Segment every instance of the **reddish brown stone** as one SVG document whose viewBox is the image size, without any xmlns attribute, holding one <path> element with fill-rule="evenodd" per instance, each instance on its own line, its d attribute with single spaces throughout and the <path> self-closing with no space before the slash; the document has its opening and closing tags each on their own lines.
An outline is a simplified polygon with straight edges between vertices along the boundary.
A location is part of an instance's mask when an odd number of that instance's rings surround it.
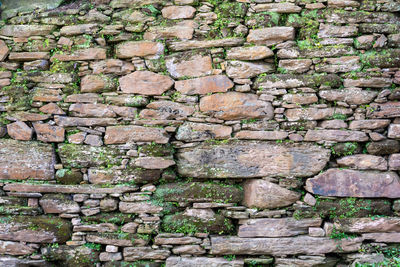
<svg viewBox="0 0 400 267">
<path fill-rule="evenodd" d="M 196 111 L 193 107 L 178 103 L 170 101 L 154 101 L 147 105 L 147 109 L 142 110 L 140 114 L 140 118 L 150 119 L 154 119 L 167 120 L 179 118 L 185 118 L 193 114 Z"/>
<path fill-rule="evenodd" d="M 316 176 L 313 178 L 307 180 L 306 185 L 306 190 L 312 193 L 325 196 L 348 197 L 368 197 L 373 198 L 377 197 L 396 198 L 400 198 L 400 177 L 394 172 L 361 171 L 351 170 L 329 169 L 329 170 Z"/>
<path fill-rule="evenodd" d="M 86 48 L 88 49 L 83 49 L 74 51 L 72 54 L 56 54 L 52 56 L 51 61 L 54 62 L 54 60 L 65 61 L 96 60 L 106 59 L 106 49 L 102 48 Z"/>
<path fill-rule="evenodd" d="M 295 37 L 295 31 L 293 27 L 273 27 L 269 28 L 266 28 L 250 30 L 250 31 L 247 37 L 247 42 L 254 43 L 254 44 L 271 46 L 288 40 L 293 40 Z"/>
<path fill-rule="evenodd" d="M 13 52 L 9 54 L 9 60 L 18 61 L 31 61 L 43 59 L 49 59 L 50 57 L 50 56 L 48 52 Z"/>
<path fill-rule="evenodd" d="M 337 160 L 338 165 L 341 166 L 349 167 L 354 169 L 365 170 L 383 170 L 381 171 L 387 170 L 388 166 L 388 164 L 385 158 L 378 156 L 371 155 L 365 154 L 355 154 L 357 155 L 352 155 L 346 156 Z"/>
<path fill-rule="evenodd" d="M 45 144 L 38 142 L 21 142 L 10 139 L 0 139 L 0 179 L 14 179 L 18 180 L 32 178 L 30 179 L 46 180 L 50 180 L 54 178 L 54 171 L 55 157 L 53 149 L 51 145 Z"/>
<path fill-rule="evenodd" d="M 0 61 L 4 61 L 8 55 L 9 53 L 9 49 L 5 42 L 2 40 L 0 40 Z"/>
<path fill-rule="evenodd" d="M 123 93 L 130 93 L 146 95 L 160 95 L 172 87 L 174 83 L 172 79 L 167 76 L 158 74 L 148 71 L 136 71 L 119 79 L 121 89 Z"/>
<path fill-rule="evenodd" d="M 59 116 L 55 116 L 54 119 L 57 125 L 64 127 L 83 126 L 106 126 L 113 125 L 117 124 L 117 120 L 113 118 L 85 118 L 71 117 Z"/>
<path fill-rule="evenodd" d="M 65 115 L 65 113 L 57 104 L 53 103 L 50 103 L 43 106 L 39 109 L 39 111 L 44 113 L 56 115 Z"/>
<path fill-rule="evenodd" d="M 175 137 L 178 140 L 186 141 L 190 142 L 197 141 L 201 141 L 209 139 L 228 139 L 231 137 L 232 127 L 214 124 L 194 123 L 190 122 L 186 123 L 179 127 Z"/>
<path fill-rule="evenodd" d="M 105 144 L 120 144 L 132 142 L 154 142 L 162 144 L 168 143 L 169 138 L 165 130 L 160 128 L 146 127 L 129 125 L 127 126 L 117 126 L 107 127 L 105 136 L 104 138 Z"/>
<path fill-rule="evenodd" d="M 308 130 L 305 136 L 304 140 L 307 141 L 324 141 L 347 142 L 353 142 L 351 141 L 360 142 L 364 142 L 369 140 L 369 139 L 365 132 L 359 131 L 334 130 Z"/>
<path fill-rule="evenodd" d="M 44 36 L 49 34 L 54 30 L 56 29 L 56 25 L 6 25 L 2 27 L 0 31 L 0 35 L 2 35 L 21 38 L 19 37 L 28 37 L 33 36 L 40 35 Z"/>
<path fill-rule="evenodd" d="M 375 119 L 370 119 L 368 120 L 355 120 L 350 122 L 349 129 L 356 130 L 365 129 L 369 129 L 371 130 L 385 128 L 390 124 L 390 120 L 381 119 L 383 120 Z"/>
<path fill-rule="evenodd" d="M 266 140 L 280 140 L 285 139 L 288 135 L 288 133 L 283 131 L 251 131 L 244 130 L 240 131 L 235 134 L 235 138 L 239 139 Z"/>
<path fill-rule="evenodd" d="M 194 14 L 195 14 L 196 10 L 194 7 L 188 6 L 169 6 L 167 7 L 166 7 L 161 10 L 162 14 L 163 17 L 169 19 L 184 19 L 193 18 Z"/>
<path fill-rule="evenodd" d="M 188 77 L 196 77 L 200 76 L 209 75 L 212 73 L 212 61 L 209 55 L 205 56 L 199 55 L 191 55 L 191 53 L 187 54 L 183 54 L 178 56 L 174 56 L 166 58 L 166 66 L 168 71 L 173 78 Z M 190 57 L 184 61 L 180 56 L 186 56 L 186 55 Z"/>
<path fill-rule="evenodd" d="M 21 121 L 18 121 L 7 125 L 7 131 L 10 137 L 17 140 L 24 140 L 24 141 L 33 139 L 32 138 L 33 130 L 25 123 Z"/>
<path fill-rule="evenodd" d="M 385 103 L 372 103 L 368 109 L 367 116 L 367 117 L 372 118 L 391 118 L 400 117 L 400 102 L 387 102 Z"/>
<path fill-rule="evenodd" d="M 239 93 L 237 92 L 229 92 L 224 94 L 216 94 L 208 96 L 201 98 L 200 103 L 200 111 L 210 114 L 212 114 L 217 118 L 227 120 L 247 119 L 252 118 L 262 118 L 271 119 L 273 116 L 273 108 L 270 102 L 259 101 L 257 95 Z"/>
<path fill-rule="evenodd" d="M 49 119 L 51 117 L 48 115 L 41 114 L 37 113 L 23 112 L 15 112 L 17 113 L 12 113 L 7 116 L 13 119 L 11 120 L 22 121 L 24 122 L 29 121 L 40 121 Z"/>
<path fill-rule="evenodd" d="M 175 89 L 184 94 L 190 95 L 201 94 L 205 94 L 219 92 L 225 92 L 234 86 L 234 83 L 227 77 L 223 75 L 216 75 L 212 76 L 209 76 L 193 79 L 178 81 L 175 84 Z"/>
<path fill-rule="evenodd" d="M 243 204 L 250 208 L 269 209 L 274 208 L 278 208 L 288 206 L 299 200 L 301 196 L 299 193 L 283 188 L 276 184 L 260 179 L 252 179 L 245 182 L 243 186 L 244 192 L 244 197 Z"/>
<path fill-rule="evenodd" d="M 110 90 L 114 89 L 114 86 L 116 89 L 116 85 L 114 85 L 111 79 L 106 76 L 92 75 L 88 75 L 84 77 L 83 77 L 81 81 L 81 92 L 86 93 L 92 93 L 101 92 L 104 90 L 110 91 Z"/>
<path fill-rule="evenodd" d="M 129 41 L 117 45 L 115 49 L 116 55 L 119 58 L 146 57 L 147 56 L 161 55 L 164 51 L 164 46 L 163 44 L 159 42 L 143 41 Z"/>
<path fill-rule="evenodd" d="M 44 142 L 64 142 L 65 129 L 63 127 L 48 125 L 50 124 L 38 123 L 34 123 L 33 125 L 36 133 L 37 135 L 37 139 Z"/>
</svg>

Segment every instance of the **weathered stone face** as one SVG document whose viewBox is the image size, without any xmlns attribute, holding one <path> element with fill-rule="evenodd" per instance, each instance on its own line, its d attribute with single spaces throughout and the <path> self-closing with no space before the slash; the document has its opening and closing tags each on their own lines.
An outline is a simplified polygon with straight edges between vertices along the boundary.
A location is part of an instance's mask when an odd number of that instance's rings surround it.
<svg viewBox="0 0 400 267">
<path fill-rule="evenodd" d="M 307 180 L 306 185 L 306 190 L 315 194 L 326 196 L 349 197 L 369 197 L 373 198 L 375 197 L 398 198 L 400 194 L 400 179 L 395 172 L 358 171 L 352 170 L 329 169 L 329 170 L 312 178 Z"/>
<path fill-rule="evenodd" d="M 200 111 L 213 114 L 217 118 L 227 120 L 247 119 L 254 118 L 271 118 L 273 115 L 273 111 L 271 103 L 258 100 L 256 95 L 252 95 L 234 92 L 229 92 L 224 94 L 216 94 L 208 96 L 201 98 L 200 103 Z"/>
<path fill-rule="evenodd" d="M 119 126 L 107 127 L 105 136 L 104 141 L 105 139 L 105 144 L 120 144 L 139 141 L 140 142 L 154 142 L 162 144 L 168 143 L 169 138 L 167 134 L 164 129 L 148 127 L 136 126 L 130 125 L 132 126 Z"/>
<path fill-rule="evenodd" d="M 228 237 L 211 237 L 211 253 L 217 255 L 244 255 L 248 254 L 253 255 L 294 255 L 301 254 L 316 255 L 329 253 L 337 251 L 340 247 L 342 252 L 353 252 L 358 251 L 362 242 L 361 238 L 350 239 L 348 240 L 344 239 L 340 241 L 334 240 L 327 238 L 321 238 L 305 236 L 298 236 L 300 237 L 278 238 L 250 238 Z"/>
<path fill-rule="evenodd" d="M 300 199 L 300 194 L 296 192 L 283 188 L 278 185 L 264 180 L 258 179 L 252 179 L 245 182 L 243 186 L 244 190 L 244 197 L 243 204 L 250 208 L 276 208 L 288 206 Z"/>
<path fill-rule="evenodd" d="M 55 154 L 51 145 L 44 144 L 36 142 L 20 142 L 9 139 L 0 139 L 0 179 L 10 179 L 23 180 L 28 179 L 49 180 L 53 179 L 54 175 Z"/>
<path fill-rule="evenodd" d="M 247 40 L 248 42 L 253 43 L 259 45 L 265 45 L 269 46 L 278 44 L 285 41 L 294 39 L 295 33 L 294 28 L 290 27 L 275 27 L 271 28 L 266 28 L 260 29 L 250 30 Z"/>
<path fill-rule="evenodd" d="M 32 217 L 22 216 L 17 216 L 13 218 L 5 218 L 5 223 L 0 223 L 0 238 L 3 240 L 39 243 L 62 243 L 68 240 L 71 235 L 71 224 L 70 222 L 60 218 L 54 218 L 50 219 L 43 216 L 36 216 Z"/>
<path fill-rule="evenodd" d="M 184 94 L 191 95 L 202 94 L 202 95 L 210 93 L 225 92 L 234 86 L 233 82 L 225 76 L 221 75 L 217 75 L 213 76 L 209 76 L 193 79 L 178 81 L 175 84 L 176 90 Z"/>
<path fill-rule="evenodd" d="M 329 159 L 330 154 L 329 150 L 312 145 L 303 144 L 287 146 L 269 142 L 249 142 L 243 141 L 229 144 L 203 144 L 197 147 L 179 150 L 177 156 L 177 161 L 178 171 L 181 175 L 202 178 L 245 178 L 269 176 L 276 177 L 283 177 L 287 176 L 298 177 L 303 177 L 312 175 L 317 173 L 324 168 Z"/>
<path fill-rule="evenodd" d="M 137 71 L 123 77 L 119 80 L 122 92 L 127 93 L 132 93 L 144 95 L 159 95 L 172 87 L 174 83 L 172 79 L 166 76 L 158 74 L 148 71 Z"/>
</svg>

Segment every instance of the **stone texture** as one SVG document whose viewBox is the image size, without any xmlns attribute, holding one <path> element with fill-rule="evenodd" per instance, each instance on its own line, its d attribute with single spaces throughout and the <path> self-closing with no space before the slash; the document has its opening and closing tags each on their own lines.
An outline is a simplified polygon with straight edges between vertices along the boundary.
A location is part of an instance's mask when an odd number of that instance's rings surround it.
<svg viewBox="0 0 400 267">
<path fill-rule="evenodd" d="M 70 54 L 56 54 L 52 56 L 51 61 L 54 62 L 55 60 L 62 61 L 68 61 L 89 60 L 99 60 L 106 59 L 106 50 L 103 48 L 86 48 L 88 49 L 83 49 L 77 50 L 73 52 Z"/>
<path fill-rule="evenodd" d="M 376 233 L 395 232 L 399 232 L 400 225 L 399 222 L 400 219 L 395 217 L 387 217 L 383 218 L 351 218 L 341 219 L 335 220 L 334 226 L 340 231 L 351 233 Z"/>
<path fill-rule="evenodd" d="M 369 129 L 371 130 L 385 128 L 390 124 L 390 120 L 381 119 L 383 120 L 375 119 L 371 119 L 367 120 L 359 120 L 351 121 L 349 125 L 349 129 L 356 130 L 365 129 Z"/>
<path fill-rule="evenodd" d="M 329 169 L 329 170 L 316 176 L 313 178 L 307 180 L 306 185 L 306 190 L 312 193 L 325 196 L 350 197 L 369 197 L 373 198 L 378 197 L 395 198 L 399 198 L 400 179 L 395 172 L 358 171 L 352 170 Z"/>
<path fill-rule="evenodd" d="M 222 258 L 216 257 L 211 258 L 209 257 L 181 257 L 171 256 L 173 257 L 168 257 L 166 261 L 166 266 L 171 267 L 198 267 L 202 266 L 219 267 L 240 267 L 244 266 L 244 264 L 243 260 L 236 259 L 232 260 L 230 260 L 220 257 Z"/>
<path fill-rule="evenodd" d="M 128 75 L 121 77 L 119 80 L 122 92 L 125 93 L 130 93 L 146 95 L 160 95 L 172 87 L 174 83 L 172 79 L 167 76 L 162 75 L 148 71 L 136 71 Z"/>
<path fill-rule="evenodd" d="M 353 169 L 364 170 L 383 170 L 381 171 L 387 170 L 388 166 L 388 164 L 385 158 L 378 156 L 363 154 L 358 154 L 356 155 L 352 155 L 341 158 L 337 160 L 338 165 L 340 166 L 349 167 Z"/>
<path fill-rule="evenodd" d="M 262 118 L 271 119 L 273 115 L 273 111 L 271 103 L 262 101 L 258 99 L 256 95 L 245 94 L 236 92 L 230 92 L 223 94 L 216 94 L 208 96 L 201 98 L 200 103 L 200 111 L 210 114 L 213 114 L 216 118 L 226 120 L 248 119 L 253 118 Z"/>
<path fill-rule="evenodd" d="M 272 50 L 265 46 L 251 46 L 247 47 L 234 47 L 228 50 L 227 52 L 226 59 L 245 60 L 260 60 L 268 57 L 272 57 L 274 54 Z"/>
<path fill-rule="evenodd" d="M 27 141 L 32 139 L 33 131 L 27 124 L 21 121 L 18 121 L 7 125 L 7 132 L 10 137 L 17 140 Z"/>
<path fill-rule="evenodd" d="M 186 19 L 193 18 L 194 14 L 195 14 L 196 10 L 194 7 L 188 6 L 169 6 L 167 7 L 166 7 L 161 10 L 162 14 L 163 17 L 169 19 Z"/>
<path fill-rule="evenodd" d="M 134 261 L 147 259 L 156 260 L 163 260 L 170 256 L 170 252 L 169 250 L 161 249 L 153 249 L 149 247 L 126 247 L 128 248 L 124 248 L 123 253 L 124 259 L 127 261 Z"/>
<path fill-rule="evenodd" d="M 335 252 L 340 250 L 342 252 L 355 252 L 359 250 L 363 239 L 358 238 L 352 239 L 333 240 L 328 238 L 322 238 L 303 236 L 298 237 L 278 238 L 257 238 L 221 237 L 211 237 L 211 253 L 215 255 L 272 255 L 276 256 L 283 255 L 295 255 L 299 254 L 316 255 L 325 254 Z"/>
<path fill-rule="evenodd" d="M 312 64 L 312 61 L 309 59 L 290 59 L 288 60 L 280 60 L 279 63 L 279 67 L 286 70 L 290 72 L 298 73 L 302 73 L 307 72 L 310 68 Z"/>
<path fill-rule="evenodd" d="M 2 40 L 0 40 L 0 61 L 4 61 L 7 57 L 9 54 L 9 49 L 5 42 Z"/>
<path fill-rule="evenodd" d="M 212 75 L 214 76 L 209 76 L 198 78 L 179 81 L 175 82 L 175 89 L 183 94 L 192 95 L 213 93 L 220 92 L 225 92 L 234 86 L 234 83 L 230 79 L 223 75 Z"/>
<path fill-rule="evenodd" d="M 271 28 L 267 28 L 250 30 L 250 31 L 247 37 L 247 42 L 256 44 L 257 45 L 266 45 L 268 46 L 275 45 L 288 40 L 293 40 L 295 36 L 295 32 L 294 28 L 290 27 L 273 27 Z"/>
<path fill-rule="evenodd" d="M 118 58 L 123 58 L 142 57 L 160 55 L 164 52 L 164 48 L 163 44 L 158 42 L 144 41 L 129 41 L 117 45 L 115 49 L 116 54 Z"/>
<path fill-rule="evenodd" d="M 31 254 L 35 251 L 35 249 L 25 244 L 19 242 L 5 241 L 0 241 L 0 253 L 3 255 L 8 255 L 21 256 Z"/>
<path fill-rule="evenodd" d="M 48 125 L 50 124 L 39 123 L 35 123 L 33 124 L 37 137 L 37 139 L 41 141 L 49 143 L 52 142 L 64 142 L 65 129 L 63 127 Z"/>
<path fill-rule="evenodd" d="M 367 116 L 370 118 L 392 118 L 399 117 L 400 115 L 400 111 L 399 106 L 400 108 L 400 103 L 398 102 L 387 102 L 385 103 L 373 103 L 370 105 L 370 109 L 368 109 Z"/>
<path fill-rule="evenodd" d="M 229 47 L 242 45 L 245 41 L 243 38 L 223 38 L 225 39 L 207 40 L 199 41 L 195 40 L 189 41 L 178 41 L 170 42 L 169 45 L 169 49 L 172 51 L 182 51 L 196 49 L 208 48 L 217 47 Z"/>
<path fill-rule="evenodd" d="M 135 213 L 139 214 L 146 213 L 152 214 L 161 212 L 163 209 L 162 207 L 146 202 L 125 202 L 121 201 L 120 203 L 119 201 L 119 210 L 123 213 Z"/>
<path fill-rule="evenodd" d="M 54 30 L 55 30 L 56 26 L 54 25 L 6 25 L 0 29 L 0 35 L 3 35 L 13 37 L 28 37 L 36 35 L 40 35 L 44 36 L 47 35 Z"/>
<path fill-rule="evenodd" d="M 347 37 L 356 36 L 358 32 L 358 28 L 355 26 L 337 26 L 329 24 L 325 24 L 321 23 L 319 27 L 318 39 L 319 38 L 324 38 L 341 37 L 339 38 Z"/>
<path fill-rule="evenodd" d="M 260 179 L 252 179 L 246 181 L 243 186 L 244 190 L 244 197 L 243 204 L 249 208 L 270 209 L 283 207 L 288 206 L 300 199 L 300 194 L 296 192 L 283 188 L 276 184 Z"/>
<path fill-rule="evenodd" d="M 21 180 L 28 179 L 49 180 L 53 179 L 55 159 L 54 151 L 51 145 L 43 144 L 36 142 L 20 142 L 9 139 L 0 139 L 0 179 L 12 179 Z"/>
<path fill-rule="evenodd" d="M 46 214 L 51 213 L 59 214 L 60 213 L 79 213 L 80 209 L 79 204 L 69 199 L 66 195 L 58 194 L 46 194 L 45 196 L 40 199 L 39 203 L 42 208 Z"/>
<path fill-rule="evenodd" d="M 252 78 L 260 74 L 265 73 L 270 73 L 274 71 L 275 70 L 273 65 L 271 64 L 259 63 L 240 61 L 228 61 L 227 63 L 226 72 L 228 77 L 235 79 L 243 79 Z"/>
<path fill-rule="evenodd" d="M 215 124 L 197 123 L 187 122 L 179 127 L 175 136 L 176 139 L 188 142 L 201 141 L 212 139 L 226 139 L 230 137 L 232 132 L 232 127 Z"/>
<path fill-rule="evenodd" d="M 153 101 L 145 107 L 148 109 L 143 109 L 140 113 L 139 117 L 146 119 L 157 119 L 164 120 L 181 119 L 186 118 L 194 113 L 195 109 L 193 107 L 171 101 Z"/>
<path fill-rule="evenodd" d="M 306 120 L 310 121 L 327 119 L 331 117 L 335 114 L 349 115 L 353 113 L 351 109 L 341 108 L 322 108 L 322 109 L 310 107 L 308 108 L 295 108 L 286 110 L 284 114 L 287 117 L 288 121 L 293 121 Z"/>
<path fill-rule="evenodd" d="M 268 142 L 258 142 L 242 141 L 229 144 L 212 145 L 204 143 L 194 148 L 182 149 L 178 151 L 177 160 L 178 172 L 182 175 L 201 178 L 245 178 L 269 176 L 289 176 L 300 177 L 309 176 L 317 173 L 325 167 L 331 153 L 327 150 L 313 145 L 303 144 L 298 144 L 284 145 Z"/>
<path fill-rule="evenodd" d="M 138 126 L 129 125 L 127 126 L 115 126 L 107 127 L 106 132 L 104 139 L 105 144 L 121 144 L 131 142 L 154 142 L 162 144 L 168 143 L 169 137 L 164 129 Z"/>
<path fill-rule="evenodd" d="M 167 70 L 173 78 L 194 77 L 209 75 L 212 73 L 212 61 L 210 55 L 201 56 L 203 55 L 189 55 L 189 59 L 186 59 L 186 54 L 180 55 L 179 55 L 166 58 L 165 62 Z M 185 56 L 185 60 L 182 59 L 181 56 Z M 178 81 L 177 84 L 181 82 L 182 81 Z"/>
<path fill-rule="evenodd" d="M 289 3 L 283 2 L 285 3 L 275 3 L 259 4 L 255 6 L 255 11 L 258 12 L 265 12 L 263 11 L 282 13 L 297 13 L 301 11 L 301 8 L 295 4 Z"/>
<path fill-rule="evenodd" d="M 300 235 L 308 233 L 308 227 L 319 227 L 322 223 L 322 219 L 303 219 L 297 220 L 293 218 L 264 218 L 262 219 L 246 219 L 239 222 L 241 224 L 238 231 L 238 237 L 287 237 Z"/>
<path fill-rule="evenodd" d="M 260 140 L 281 140 L 285 139 L 288 135 L 288 133 L 283 131 L 252 131 L 242 130 L 244 131 L 240 131 L 235 134 L 235 138 L 240 139 Z"/>
<path fill-rule="evenodd" d="M 71 224 L 69 221 L 56 217 L 50 220 L 44 216 L 16 216 L 11 219 L 6 218 L 0 225 L 0 239 L 4 240 L 35 243 L 64 243 L 71 237 Z"/>
<path fill-rule="evenodd" d="M 356 105 L 366 104 L 372 102 L 374 99 L 378 94 L 378 92 L 365 90 L 361 90 L 361 88 L 346 88 L 348 89 L 338 90 L 325 90 L 319 91 L 319 95 L 320 97 L 329 101 L 341 101 L 345 102 L 349 104 L 358 104 Z"/>
<path fill-rule="evenodd" d="M 369 139 L 367 135 L 363 132 L 361 131 L 356 131 L 336 130 L 308 130 L 304 138 L 305 141 L 324 141 L 347 142 L 361 142 L 368 141 Z"/>
</svg>

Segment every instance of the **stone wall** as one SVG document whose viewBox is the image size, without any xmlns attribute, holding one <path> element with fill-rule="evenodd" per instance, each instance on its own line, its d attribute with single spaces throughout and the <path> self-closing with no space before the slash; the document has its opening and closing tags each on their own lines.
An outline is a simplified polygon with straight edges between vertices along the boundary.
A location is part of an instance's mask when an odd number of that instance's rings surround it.
<svg viewBox="0 0 400 267">
<path fill-rule="evenodd" d="M 50 10 L 37 10 L 25 13 L 8 12 L 0 27 L 0 255 L 0 266 L 217 266 L 373 266 L 399 266 L 400 244 L 400 101 L 400 2 L 392 0 L 294 0 L 290 2 L 210 0 L 200 2 L 196 0 L 123 0 L 97 1 L 93 3 L 82 1 Z"/>
</svg>

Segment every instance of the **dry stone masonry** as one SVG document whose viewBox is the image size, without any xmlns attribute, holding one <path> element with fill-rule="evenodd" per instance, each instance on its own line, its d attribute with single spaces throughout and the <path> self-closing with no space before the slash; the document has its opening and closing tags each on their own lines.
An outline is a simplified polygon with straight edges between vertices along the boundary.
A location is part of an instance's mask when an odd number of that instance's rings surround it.
<svg viewBox="0 0 400 267">
<path fill-rule="evenodd" d="M 145 267 L 340 266 L 400 266 L 400 2 L 396 0 L 143 0 L 35 0 L 2 0 L 2 20 L 0 24 L 0 266 Z"/>
</svg>

